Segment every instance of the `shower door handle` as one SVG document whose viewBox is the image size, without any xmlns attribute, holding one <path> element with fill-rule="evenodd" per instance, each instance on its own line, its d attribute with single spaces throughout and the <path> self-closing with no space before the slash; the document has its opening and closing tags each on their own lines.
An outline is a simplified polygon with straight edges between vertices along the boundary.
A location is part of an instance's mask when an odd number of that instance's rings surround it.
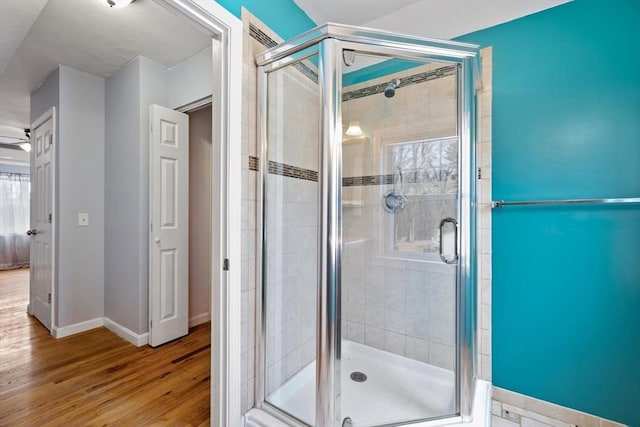
<svg viewBox="0 0 640 427">
<path fill-rule="evenodd" d="M 453 264 L 457 263 L 458 259 L 458 225 L 457 220 L 451 217 L 447 217 L 440 221 L 439 230 L 440 234 L 439 245 L 439 254 L 442 261 L 447 264 Z M 454 230 L 454 249 L 453 258 L 450 259 L 446 257 L 443 251 L 444 228 L 447 223 L 453 224 Z"/>
</svg>

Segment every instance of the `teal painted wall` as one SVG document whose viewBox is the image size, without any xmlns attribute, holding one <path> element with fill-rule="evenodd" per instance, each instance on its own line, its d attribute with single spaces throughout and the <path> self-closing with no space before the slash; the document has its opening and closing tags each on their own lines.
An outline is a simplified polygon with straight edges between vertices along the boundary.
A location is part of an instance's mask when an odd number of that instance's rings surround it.
<svg viewBox="0 0 640 427">
<path fill-rule="evenodd" d="M 624 207 L 592 206 L 588 207 L 508 208 L 493 211 L 493 289 L 492 294 L 493 382 L 497 386 L 635 426 L 640 426 L 640 273 L 640 205 Z M 493 199 L 514 200 L 607 197 L 640 197 L 640 0 L 576 0 L 571 3 L 463 37 L 459 40 L 493 47 Z"/>
<path fill-rule="evenodd" d="M 640 415 L 636 407 L 640 400 L 640 207 L 565 207 L 541 208 L 508 208 L 493 211 L 493 382 L 497 386 L 635 426 L 640 426 Z M 640 197 L 640 57 L 637 43 L 640 39 L 640 0 L 577 0 L 562 6 L 459 38 L 463 41 L 493 47 L 493 199 L 517 200 L 592 197 Z M 242 4 L 286 40 L 316 25 L 290 0 L 219 0 L 220 4 L 239 17 Z"/>
<path fill-rule="evenodd" d="M 239 18 L 241 17 L 241 8 L 244 7 L 268 26 L 285 40 L 289 39 L 316 26 L 316 24 L 295 4 L 293 0 L 215 0 L 230 12 Z"/>
</svg>

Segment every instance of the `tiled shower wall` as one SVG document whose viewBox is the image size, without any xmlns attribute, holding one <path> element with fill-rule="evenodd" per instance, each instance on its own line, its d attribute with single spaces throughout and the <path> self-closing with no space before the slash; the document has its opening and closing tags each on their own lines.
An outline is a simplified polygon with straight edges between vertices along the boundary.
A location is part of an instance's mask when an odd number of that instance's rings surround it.
<svg viewBox="0 0 640 427">
<path fill-rule="evenodd" d="M 407 257 L 393 249 L 394 214 L 385 212 L 382 205 L 383 195 L 394 187 L 400 190 L 399 178 L 383 154 L 386 144 L 450 137 L 457 134 L 456 67 L 430 64 L 412 68 L 405 71 L 344 88 L 343 116 L 345 124 L 352 120 L 358 120 L 364 133 L 363 137 L 346 140 L 343 146 L 343 177 L 358 177 L 347 181 L 343 191 L 344 208 L 343 213 L 343 288 L 346 298 L 343 307 L 343 318 L 346 322 L 347 339 L 447 369 L 453 369 L 455 361 L 455 267 L 441 263 L 435 253 L 415 253 Z M 402 81 L 393 98 L 387 98 L 375 89 L 397 78 Z"/>
<path fill-rule="evenodd" d="M 242 414 L 254 405 L 255 375 L 255 362 L 256 350 L 255 346 L 256 330 L 256 302 L 257 255 L 256 251 L 257 233 L 257 202 L 258 198 L 257 189 L 257 122 L 256 118 L 257 94 L 255 55 L 264 50 L 264 46 L 250 36 L 249 27 L 249 22 L 253 22 L 254 17 L 244 10 L 242 12 L 243 28 L 243 93 L 242 114 L 242 228 L 241 323 L 241 408 Z"/>
<path fill-rule="evenodd" d="M 491 231 L 491 202 L 492 198 L 491 189 L 491 143 L 492 97 L 492 47 L 481 49 L 482 73 L 480 90 L 478 94 L 478 133 L 477 137 L 478 171 L 478 229 L 477 233 L 478 263 L 478 283 L 479 291 L 478 295 L 479 313 L 479 351 L 478 370 L 480 378 L 491 381 L 492 377 L 491 368 Z"/>
</svg>

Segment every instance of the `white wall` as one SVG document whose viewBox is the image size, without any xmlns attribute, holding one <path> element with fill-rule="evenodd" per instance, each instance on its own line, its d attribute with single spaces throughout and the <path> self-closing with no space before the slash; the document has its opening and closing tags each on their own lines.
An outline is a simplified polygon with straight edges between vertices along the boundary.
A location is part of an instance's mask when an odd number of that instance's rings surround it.
<svg viewBox="0 0 640 427">
<path fill-rule="evenodd" d="M 106 219 L 105 258 L 105 317 L 137 334 L 148 333 L 148 270 L 149 208 L 148 184 L 149 168 L 148 127 L 149 105 L 157 104 L 174 108 L 195 101 L 211 94 L 212 80 L 211 49 L 207 48 L 170 70 L 162 65 L 144 57 L 139 57 L 126 64 L 106 81 L 105 215 Z"/>
<path fill-rule="evenodd" d="M 45 113 L 50 107 L 56 107 L 56 110 L 59 109 L 60 87 L 60 80 L 59 78 L 60 72 L 59 68 L 55 68 L 47 77 L 44 83 L 36 90 L 31 94 L 30 105 L 30 121 L 32 123 Z"/>
<path fill-rule="evenodd" d="M 140 60 L 136 59 L 126 64 L 115 74 L 106 80 L 106 104 L 105 193 L 105 317 L 139 334 L 139 298 L 141 283 L 140 271 L 142 263 L 139 249 L 141 207 L 140 200 L 143 196 L 140 179 L 139 166 L 141 159 L 139 91 L 140 87 Z"/>
<path fill-rule="evenodd" d="M 58 207 L 56 211 L 58 240 L 58 262 L 56 326 L 61 327 L 104 316 L 138 334 L 148 332 L 148 124 L 149 104 L 159 104 L 174 108 L 195 101 L 211 94 L 211 49 L 207 48 L 170 70 L 160 64 L 143 57 L 132 60 L 106 81 L 98 77 L 63 66 L 53 71 L 43 85 L 33 93 L 31 100 L 31 121 L 37 119 L 52 106 L 57 107 L 59 142 L 57 152 Z M 77 217 L 80 212 L 89 213 L 89 227 L 77 227 Z"/>
<path fill-rule="evenodd" d="M 211 95 L 213 86 L 212 63 L 212 48 L 208 47 L 190 58 L 175 66 L 170 70 L 169 95 L 169 108 L 177 108 Z"/>
<path fill-rule="evenodd" d="M 35 121 L 51 107 L 55 105 L 57 114 L 56 172 L 57 186 L 55 221 L 56 227 L 58 268 L 55 282 L 57 297 L 55 324 L 58 328 L 93 319 L 102 317 L 104 312 L 104 133 L 105 84 L 103 79 L 65 66 L 61 66 L 50 74 L 43 85 L 31 95 L 31 121 Z M 78 227 L 78 216 L 80 212 L 89 214 L 89 227 Z"/>
<path fill-rule="evenodd" d="M 35 91 L 31 94 L 30 103 L 30 120 L 32 124 L 39 118 L 51 107 L 55 107 L 56 111 L 55 124 L 57 129 L 59 129 L 60 85 L 60 70 L 57 68 L 51 72 L 42 85 Z M 59 325 L 59 308 L 57 304 L 54 307 L 54 325 Z M 53 282 L 56 298 L 59 298 L 58 289 L 58 279 L 54 276 Z M 57 220 L 54 225 L 56 234 L 60 231 Z M 58 181 L 59 171 L 55 170 L 56 182 Z M 54 214 L 57 219 L 58 216 L 58 205 L 56 205 L 56 210 Z M 56 245 L 55 252 L 57 258 L 60 254 Z M 56 153 L 56 163 L 58 162 Z"/>
<path fill-rule="evenodd" d="M 107 236 L 105 242 L 105 316 L 139 335 L 148 331 L 148 158 L 148 123 L 149 105 L 153 103 L 167 105 L 168 69 L 144 57 L 138 57 L 125 65 L 106 81 L 106 160 L 105 199 Z"/>
<path fill-rule="evenodd" d="M 58 217 L 57 221 L 59 258 L 58 269 L 58 305 L 59 315 L 58 328 L 103 316 L 104 310 L 104 159 L 105 137 L 105 83 L 103 79 L 65 66 L 60 66 L 60 101 L 58 137 Z M 80 212 L 89 213 L 89 227 L 78 227 L 78 216 Z"/>
</svg>

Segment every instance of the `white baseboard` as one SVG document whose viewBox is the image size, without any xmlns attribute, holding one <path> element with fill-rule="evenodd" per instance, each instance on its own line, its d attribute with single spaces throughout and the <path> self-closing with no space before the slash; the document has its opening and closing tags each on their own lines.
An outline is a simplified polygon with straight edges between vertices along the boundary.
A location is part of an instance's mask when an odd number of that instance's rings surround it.
<svg viewBox="0 0 640 427">
<path fill-rule="evenodd" d="M 138 334 L 106 317 L 104 317 L 104 326 L 111 331 L 122 338 L 129 342 L 138 347 L 148 344 L 149 337 L 147 332 L 142 334 Z"/>
<path fill-rule="evenodd" d="M 60 327 L 53 326 L 53 335 L 56 339 L 65 337 L 100 327 L 104 325 L 104 318 L 100 317 L 93 319 L 89 320 L 66 326 Z"/>
<path fill-rule="evenodd" d="M 208 312 L 193 316 L 189 318 L 189 328 L 196 326 L 200 324 L 208 322 L 211 320 L 209 311 Z"/>
</svg>

